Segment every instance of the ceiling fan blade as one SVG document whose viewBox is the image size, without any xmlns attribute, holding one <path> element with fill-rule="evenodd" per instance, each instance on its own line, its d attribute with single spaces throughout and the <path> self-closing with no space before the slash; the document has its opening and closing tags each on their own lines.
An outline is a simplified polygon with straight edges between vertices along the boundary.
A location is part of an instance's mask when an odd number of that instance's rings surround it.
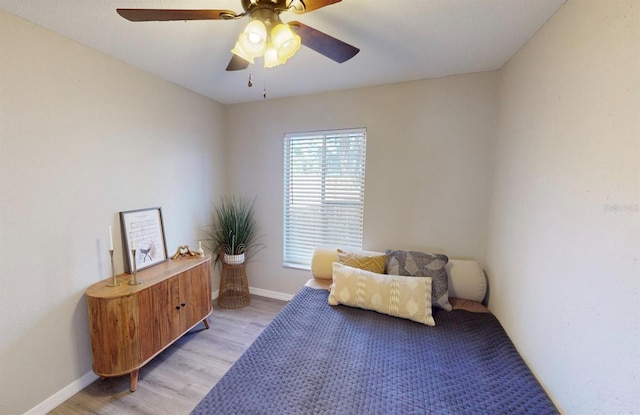
<svg viewBox="0 0 640 415">
<path fill-rule="evenodd" d="M 250 62 L 234 54 L 232 54 L 232 56 L 226 69 L 226 71 L 234 71 L 243 70 L 247 68 L 249 66 Z"/>
<path fill-rule="evenodd" d="M 322 32 L 296 21 L 288 23 L 301 38 L 301 43 L 319 53 L 339 63 L 343 63 L 353 57 L 361 50 L 357 48 Z"/>
<path fill-rule="evenodd" d="M 124 18 L 130 21 L 136 22 L 145 21 L 170 21 L 193 20 L 218 20 L 235 18 L 240 16 L 236 12 L 229 10 L 190 10 L 168 9 L 117 9 L 117 13 Z"/>
<path fill-rule="evenodd" d="M 300 14 L 310 12 L 326 6 L 328 6 L 339 2 L 343 0 L 292 0 L 289 6 L 289 10 L 295 13 Z"/>
</svg>

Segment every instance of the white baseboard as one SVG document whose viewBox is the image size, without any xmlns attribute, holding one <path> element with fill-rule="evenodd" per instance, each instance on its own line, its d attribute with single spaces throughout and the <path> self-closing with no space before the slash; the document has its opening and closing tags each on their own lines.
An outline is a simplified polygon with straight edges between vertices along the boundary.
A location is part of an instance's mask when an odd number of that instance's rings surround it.
<svg viewBox="0 0 640 415">
<path fill-rule="evenodd" d="M 288 301 L 292 299 L 294 295 L 267 290 L 256 288 L 250 287 L 249 289 L 250 293 L 256 295 L 280 300 L 284 301 Z"/>
<path fill-rule="evenodd" d="M 24 415 L 38 415 L 45 414 L 52 410 L 75 394 L 79 392 L 99 377 L 93 372 L 89 372 L 70 384 L 25 413 Z M 285 301 L 289 301 L 294 295 L 250 287 L 250 293 L 256 295 Z M 215 299 L 219 296 L 219 290 L 212 291 L 212 298 Z"/>
<path fill-rule="evenodd" d="M 284 301 L 289 301 L 294 295 L 267 290 L 251 287 L 249 287 L 250 294 L 253 294 L 259 296 L 276 299 Z M 212 299 L 216 299 L 219 295 L 219 289 L 212 292 Z"/>
<path fill-rule="evenodd" d="M 25 413 L 24 415 L 39 415 L 46 414 L 77 393 L 99 378 L 94 372 L 88 372 L 80 378 L 65 387 Z"/>
</svg>

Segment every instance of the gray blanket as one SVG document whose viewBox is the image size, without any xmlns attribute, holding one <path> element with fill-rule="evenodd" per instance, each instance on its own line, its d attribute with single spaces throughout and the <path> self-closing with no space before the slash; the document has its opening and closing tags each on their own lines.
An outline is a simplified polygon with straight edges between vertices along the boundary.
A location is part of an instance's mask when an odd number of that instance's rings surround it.
<svg viewBox="0 0 640 415">
<path fill-rule="evenodd" d="M 437 327 L 429 327 L 414 322 L 346 306 L 328 306 L 326 291 L 304 287 L 289 303 L 192 412 L 192 415 L 219 414 L 557 414 L 557 410 L 523 361 L 494 315 L 456 310 L 452 311 L 434 310 Z"/>
</svg>

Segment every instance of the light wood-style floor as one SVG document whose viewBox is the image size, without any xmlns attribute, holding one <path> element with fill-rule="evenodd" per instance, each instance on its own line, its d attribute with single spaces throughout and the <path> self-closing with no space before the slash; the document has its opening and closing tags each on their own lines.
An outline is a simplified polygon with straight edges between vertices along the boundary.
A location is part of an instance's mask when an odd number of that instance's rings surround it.
<svg viewBox="0 0 640 415">
<path fill-rule="evenodd" d="M 49 413 L 55 415 L 77 415 L 82 414 L 119 415 L 126 414 L 175 415 L 188 414 L 241 355 L 270 322 L 287 302 L 256 296 L 251 296 L 251 305 L 237 310 L 226 310 L 218 308 L 214 301 L 214 310 L 209 319 L 212 328 L 207 331 L 202 323 L 197 326 L 140 370 L 137 390 L 133 393 L 129 392 L 129 377 L 127 376 L 96 381 L 69 399 Z"/>
</svg>

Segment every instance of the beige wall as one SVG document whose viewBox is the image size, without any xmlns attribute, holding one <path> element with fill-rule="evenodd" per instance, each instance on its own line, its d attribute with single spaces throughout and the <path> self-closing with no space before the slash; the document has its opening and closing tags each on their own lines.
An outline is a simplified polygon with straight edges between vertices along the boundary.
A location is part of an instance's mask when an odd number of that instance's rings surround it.
<svg viewBox="0 0 640 415">
<path fill-rule="evenodd" d="M 249 266 L 250 285 L 256 288 L 291 294 L 295 293 L 311 275 L 307 271 L 282 268 L 283 165 L 283 136 L 288 132 L 361 127 L 367 127 L 367 146 L 364 227 L 364 247 L 371 250 L 400 249 L 433 250 L 458 257 L 472 257 L 482 262 L 485 250 L 491 147 L 497 111 L 495 72 L 483 73 L 330 93 L 310 96 L 234 105 L 226 108 L 226 167 L 230 188 L 242 195 L 257 197 L 257 216 L 268 245 Z"/>
<path fill-rule="evenodd" d="M 640 28 L 637 1 L 569 0 L 526 46 L 522 48 L 500 72 L 498 127 L 488 245 L 488 269 L 492 290 L 490 305 L 525 358 L 562 410 L 572 414 L 601 413 L 636 413 L 640 407 L 640 295 Z"/>
<path fill-rule="evenodd" d="M 0 290 L 0 414 L 19 414 L 32 408 L 91 371 L 91 356 L 84 291 L 91 284 L 110 275 L 108 248 L 108 225 L 112 224 L 115 230 L 117 271 L 123 271 L 117 216 L 118 211 L 157 206 L 162 206 L 169 251 L 184 243 L 195 244 L 199 227 L 207 222 L 211 200 L 223 190 L 222 147 L 222 106 L 153 77 L 24 21 L 0 10 L 0 275 L 2 286 Z"/>
</svg>

